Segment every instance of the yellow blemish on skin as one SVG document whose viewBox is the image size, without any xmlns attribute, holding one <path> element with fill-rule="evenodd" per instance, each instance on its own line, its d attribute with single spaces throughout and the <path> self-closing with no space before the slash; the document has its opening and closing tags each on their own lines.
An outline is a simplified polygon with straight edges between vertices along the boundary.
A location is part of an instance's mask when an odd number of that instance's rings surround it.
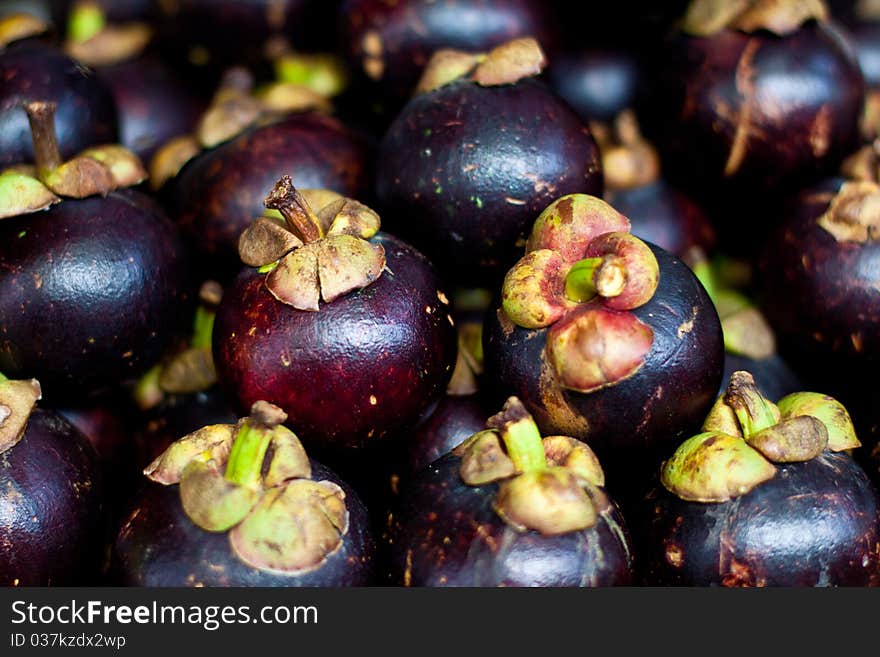
<svg viewBox="0 0 880 657">
<path fill-rule="evenodd" d="M 449 301 L 448 299 L 443 292 L 438 290 L 436 294 L 439 301 L 445 305 L 449 305 Z"/>
<path fill-rule="evenodd" d="M 370 404 L 375 406 L 377 403 L 377 399 L 375 395 L 370 395 L 369 400 Z"/>
<path fill-rule="evenodd" d="M 429 315 L 432 313 L 432 309 L 430 306 L 426 306 L 425 309 L 426 314 L 430 314 Z"/>
</svg>

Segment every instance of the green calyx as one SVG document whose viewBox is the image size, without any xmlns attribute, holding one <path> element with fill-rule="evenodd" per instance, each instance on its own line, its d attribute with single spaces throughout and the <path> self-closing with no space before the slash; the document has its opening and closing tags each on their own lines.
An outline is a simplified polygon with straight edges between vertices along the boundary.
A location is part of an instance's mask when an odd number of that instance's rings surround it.
<svg viewBox="0 0 880 657">
<path fill-rule="evenodd" d="M 349 524 L 344 490 L 330 481 L 313 481 L 309 458 L 295 434 L 281 424 L 288 418 L 283 409 L 259 400 L 252 406 L 250 415 L 235 425 L 215 425 L 203 428 L 177 441 L 143 471 L 151 480 L 162 485 L 179 484 L 182 508 L 193 523 L 209 532 L 229 532 L 230 545 L 238 558 L 253 568 L 285 575 L 299 575 L 316 570 L 341 548 Z"/>
<path fill-rule="evenodd" d="M 50 28 L 48 24 L 41 20 L 29 14 L 24 13 L 8 14 L 0 19 L 0 48 L 4 48 L 13 42 L 48 32 Z"/>
<path fill-rule="evenodd" d="M 0 219 L 39 211 L 61 201 L 62 197 L 79 198 L 95 195 L 106 195 L 113 190 L 138 184 L 146 179 L 147 175 L 136 155 L 121 146 L 113 144 L 90 147 L 66 162 L 61 159 L 54 126 L 55 103 L 43 102 L 30 102 L 24 106 L 30 124 L 35 156 L 35 166 L 23 165 L 10 168 L 0 174 Z"/>
<path fill-rule="evenodd" d="M 665 488 L 682 499 L 701 502 L 722 502 L 745 494 L 776 475 L 776 464 L 805 462 L 818 457 L 826 450 L 841 451 L 859 446 L 849 415 L 840 403 L 828 396 L 809 392 L 801 392 L 788 395 L 774 404 L 760 394 L 749 372 L 739 371 L 732 375 L 727 391 L 719 397 L 703 424 L 703 432 L 685 441 L 661 468 L 661 482 Z"/>
<path fill-rule="evenodd" d="M 88 2 L 80 2 L 75 5 L 70 14 L 68 22 L 68 38 L 74 41 L 81 42 L 87 41 L 99 33 L 107 25 L 106 15 L 100 6 L 96 4 Z"/>
<path fill-rule="evenodd" d="M 499 486 L 493 507 L 503 520 L 518 531 L 534 530 L 545 535 L 557 535 L 586 529 L 596 524 L 599 514 L 592 498 L 595 489 L 604 485 L 604 475 L 594 454 L 587 445 L 570 437 L 556 436 L 542 438 L 537 426 L 518 398 L 510 397 L 502 411 L 487 421 L 487 430 L 478 432 L 453 451 L 461 460 L 459 474 L 466 484 L 476 487 L 497 481 Z"/>
<path fill-rule="evenodd" d="M 785 36 L 793 33 L 809 20 L 826 21 L 830 15 L 824 0 L 692 0 L 682 22 L 682 30 L 694 36 L 707 37 L 726 29 L 732 29 L 750 33 L 760 30 L 767 30 L 779 36 Z"/>
<path fill-rule="evenodd" d="M 27 426 L 28 420 L 36 404 L 41 398 L 41 388 L 38 380 L 10 380 L 0 374 L 0 454 L 15 446 L 23 437 Z"/>
</svg>

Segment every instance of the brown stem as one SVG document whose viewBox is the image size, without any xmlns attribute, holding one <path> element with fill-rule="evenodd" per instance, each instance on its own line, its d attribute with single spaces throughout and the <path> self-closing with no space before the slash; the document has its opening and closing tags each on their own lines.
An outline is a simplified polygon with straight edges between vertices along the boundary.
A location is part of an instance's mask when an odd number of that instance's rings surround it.
<svg viewBox="0 0 880 657">
<path fill-rule="evenodd" d="M 24 108 L 27 114 L 30 126 L 36 165 L 39 177 L 42 179 L 45 175 L 59 167 L 63 162 L 58 145 L 54 122 L 54 117 L 57 105 L 53 102 L 31 102 L 25 104 Z"/>
<path fill-rule="evenodd" d="M 290 176 L 283 176 L 276 184 L 264 201 L 265 207 L 279 211 L 282 215 L 291 231 L 306 245 L 321 239 L 324 235 L 319 221 L 306 200 L 294 186 Z"/>
</svg>

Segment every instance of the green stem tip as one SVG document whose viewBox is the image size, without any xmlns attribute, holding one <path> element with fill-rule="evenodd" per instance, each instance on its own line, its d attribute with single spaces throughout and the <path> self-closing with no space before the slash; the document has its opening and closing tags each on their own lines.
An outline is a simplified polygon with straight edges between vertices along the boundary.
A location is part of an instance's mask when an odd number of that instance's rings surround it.
<svg viewBox="0 0 880 657">
<path fill-rule="evenodd" d="M 488 420 L 487 427 L 498 431 L 504 443 L 508 455 L 518 473 L 540 471 L 547 468 L 547 460 L 540 432 L 532 417 L 518 399 L 512 397 L 507 400 L 502 411 Z"/>
</svg>

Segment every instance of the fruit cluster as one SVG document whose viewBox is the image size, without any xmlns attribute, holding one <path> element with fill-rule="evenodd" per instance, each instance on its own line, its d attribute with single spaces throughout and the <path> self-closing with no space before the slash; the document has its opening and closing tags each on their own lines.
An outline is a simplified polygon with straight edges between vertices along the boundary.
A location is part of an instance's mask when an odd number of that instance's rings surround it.
<svg viewBox="0 0 880 657">
<path fill-rule="evenodd" d="M 235 586 L 880 586 L 880 391 L 873 378 L 880 362 L 880 3 L 854 0 L 691 0 L 673 3 L 618 2 L 584 28 L 574 3 L 533 0 L 175 0 L 21 0 L 0 6 L 0 585 Z"/>
</svg>

